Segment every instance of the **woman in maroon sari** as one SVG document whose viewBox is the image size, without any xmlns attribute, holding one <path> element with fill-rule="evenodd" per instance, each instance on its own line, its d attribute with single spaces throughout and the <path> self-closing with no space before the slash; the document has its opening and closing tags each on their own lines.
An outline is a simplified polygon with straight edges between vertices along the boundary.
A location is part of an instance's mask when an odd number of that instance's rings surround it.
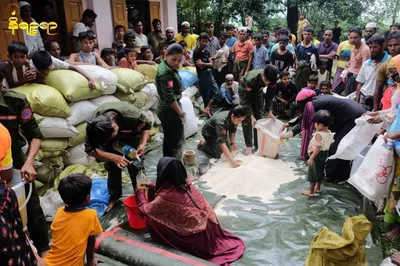
<svg viewBox="0 0 400 266">
<path fill-rule="evenodd" d="M 241 258 L 245 250 L 245 245 L 242 240 L 221 228 L 213 210 L 201 193 L 187 180 L 187 173 L 185 168 L 181 162 L 171 157 L 164 157 L 159 162 L 157 168 L 157 179 L 155 189 L 155 199 L 149 203 L 146 200 L 145 191 L 142 187 L 138 186 L 137 195 L 137 199 L 140 210 L 148 217 L 147 223 L 149 231 L 153 240 L 160 243 L 188 253 L 216 264 L 223 265 L 233 262 Z"/>
</svg>

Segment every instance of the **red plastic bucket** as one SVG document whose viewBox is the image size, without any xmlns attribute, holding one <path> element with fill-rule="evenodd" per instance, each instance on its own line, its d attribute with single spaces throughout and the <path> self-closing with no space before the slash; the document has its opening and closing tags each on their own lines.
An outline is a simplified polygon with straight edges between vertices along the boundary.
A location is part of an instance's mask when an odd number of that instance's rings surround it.
<svg viewBox="0 0 400 266">
<path fill-rule="evenodd" d="M 128 218 L 129 225 L 131 228 L 138 229 L 142 229 L 147 227 L 146 220 L 146 218 L 142 218 L 140 215 L 139 209 L 137 206 L 136 198 L 135 194 L 133 194 L 125 199 L 124 202 L 125 207 Z"/>
</svg>

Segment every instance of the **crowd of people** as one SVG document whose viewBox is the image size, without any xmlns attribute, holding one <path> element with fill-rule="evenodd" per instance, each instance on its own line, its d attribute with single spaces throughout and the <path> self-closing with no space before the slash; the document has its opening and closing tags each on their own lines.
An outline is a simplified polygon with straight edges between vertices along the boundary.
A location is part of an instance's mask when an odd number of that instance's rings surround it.
<svg viewBox="0 0 400 266">
<path fill-rule="evenodd" d="M 110 200 L 108 212 L 122 195 L 121 174 L 123 168 L 128 170 L 141 212 L 148 217 L 147 223 L 153 240 L 221 265 L 238 260 L 246 249 L 242 240 L 221 228 L 214 212 L 203 196 L 191 183 L 182 161 L 186 115 L 180 103 L 183 87 L 177 70 L 182 66 L 195 67 L 199 81 L 198 87 L 204 103 L 203 114 L 206 118 L 198 148 L 213 157 L 220 158 L 223 153 L 235 168 L 242 164 L 232 153 L 240 149 L 236 141 L 237 126 L 242 125 L 247 155 L 253 154 L 258 147 L 255 123 L 265 115 L 272 119 L 281 118 L 292 119 L 282 127 L 281 139 L 288 139 L 302 132 L 300 158 L 307 161 L 309 188 L 301 193 L 312 198 L 320 193 L 322 180 L 341 181 L 349 179 L 351 162 L 342 160 L 326 160 L 329 154 L 334 154 L 341 140 L 355 125 L 355 120 L 365 114 L 371 115 L 370 123 L 384 123 L 385 139 L 398 139 L 400 132 L 390 128 L 396 116 L 400 93 L 400 24 L 393 24 L 389 30 L 379 33 L 375 22 L 365 25 L 365 36 L 361 27 L 351 27 L 344 37 L 337 21 L 332 29 L 322 27 L 314 39 L 314 28 L 304 14 L 300 15 L 296 36 L 288 28 L 276 26 L 271 34 L 266 29 L 253 33 L 250 28 L 226 25 L 224 31 L 214 36 L 214 22 L 206 22 L 202 34 L 191 33 L 190 22 L 182 21 L 179 34 L 173 27 L 167 27 L 164 34 L 160 20 L 152 21 L 153 31 L 145 36 L 142 21 L 134 20 L 127 29 L 119 24 L 115 28 L 115 40 L 110 46 L 99 51 L 95 32 L 90 29 L 98 16 L 88 8 L 74 28 L 71 41 L 73 53 L 67 58 L 61 56 L 60 44 L 54 39 L 42 40 L 41 35 L 25 36 L 25 42 L 11 42 L 8 47 L 9 62 L 0 62 L 0 79 L 8 90 L 0 92 L 0 162 L 1 172 L 0 193 L 1 265 L 84 265 L 85 253 L 87 265 L 97 265 L 99 261 L 94 256 L 94 237 L 102 231 L 96 212 L 86 208 L 90 198 L 91 180 L 83 174 L 70 175 L 61 180 L 58 191 L 66 206 L 58 210 L 52 225 L 52 243 L 50 249 L 48 229 L 35 186 L 27 206 L 29 239 L 24 233 L 15 194 L 7 185 L 13 175 L 13 168 L 19 169 L 24 180 L 29 183 L 35 179 L 34 159 L 39 150 L 42 136 L 27 98 L 11 89 L 29 83 L 43 83 L 46 76 L 55 69 L 67 69 L 83 74 L 92 90 L 96 86 L 91 77 L 77 65 L 86 64 L 97 65 L 107 69 L 120 67 L 135 70 L 138 64 L 157 65 L 156 86 L 160 100 L 156 109 L 164 132 L 163 157 L 158 163 L 156 184 L 137 182 L 138 168 L 114 146 L 117 141 L 133 147 L 138 158 L 143 157 L 152 125 L 137 107 L 125 102 L 104 104 L 98 107 L 87 124 L 85 150 L 91 156 L 106 163 Z M 399 199 L 397 174 L 400 169 L 400 161 L 396 156 L 396 175 L 392 193 L 385 211 L 385 223 L 397 223 L 398 217 L 395 206 Z M 29 3 L 22 0 L 19 4 L 23 21 L 32 21 Z M 393 238 L 400 235 L 400 225 L 387 235 Z M 29 147 L 26 155 L 20 149 L 27 143 Z M 252 25 L 252 18 L 247 16 L 246 21 Z"/>
</svg>

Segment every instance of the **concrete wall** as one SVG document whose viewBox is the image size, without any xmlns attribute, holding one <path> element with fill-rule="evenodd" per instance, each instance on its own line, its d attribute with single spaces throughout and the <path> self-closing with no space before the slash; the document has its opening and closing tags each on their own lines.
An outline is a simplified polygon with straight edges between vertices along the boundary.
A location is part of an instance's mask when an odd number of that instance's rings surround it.
<svg viewBox="0 0 400 266">
<path fill-rule="evenodd" d="M 176 0 L 161 0 L 161 12 L 163 30 L 164 30 L 164 32 L 167 27 L 172 27 L 175 29 L 175 33 L 178 33 L 178 27 L 177 22 L 178 18 L 177 11 L 177 5 Z"/>
<path fill-rule="evenodd" d="M 114 39 L 113 19 L 112 15 L 111 4 L 111 0 L 82 0 L 83 8 L 84 10 L 88 8 L 92 9 L 98 16 L 94 25 L 92 28 L 97 34 L 99 45 L 100 50 L 106 47 L 110 47 Z M 167 27 L 173 27 L 178 32 L 177 23 L 177 5 L 176 0 L 151 0 L 154 2 L 160 2 L 160 9 L 161 15 L 162 28 L 164 32 Z"/>
</svg>

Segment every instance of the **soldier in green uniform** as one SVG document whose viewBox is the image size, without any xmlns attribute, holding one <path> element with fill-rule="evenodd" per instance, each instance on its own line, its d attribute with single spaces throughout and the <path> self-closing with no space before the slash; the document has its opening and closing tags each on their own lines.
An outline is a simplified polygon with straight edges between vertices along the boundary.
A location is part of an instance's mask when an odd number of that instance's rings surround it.
<svg viewBox="0 0 400 266">
<path fill-rule="evenodd" d="M 166 58 L 161 63 L 158 68 L 156 78 L 156 86 L 160 100 L 157 109 L 157 113 L 162 125 L 164 134 L 163 149 L 163 157 L 174 157 L 179 160 L 182 160 L 182 149 L 184 142 L 184 124 L 186 120 L 186 115 L 183 110 L 179 101 L 181 99 L 182 87 L 180 77 L 178 74 L 177 70 L 181 64 L 183 55 L 183 48 L 178 44 L 173 44 L 168 47 Z"/>
<path fill-rule="evenodd" d="M 12 150 L 13 164 L 14 168 L 20 170 L 22 179 L 28 184 L 32 182 L 32 194 L 30 199 L 27 204 L 28 230 L 31 237 L 40 255 L 43 256 L 49 251 L 49 229 L 39 201 L 39 196 L 36 188 L 34 182 L 37 174 L 34 168 L 34 159 L 40 148 L 42 136 L 29 103 L 24 95 L 13 91 L 0 91 L 0 123 L 4 125 L 8 130 L 12 139 Z M 0 83 L 2 83 L 5 73 L 5 65 L 0 60 Z M 29 146 L 27 155 L 21 150 L 26 144 L 27 139 Z M 24 186 L 27 194 L 29 190 L 29 185 Z M 21 134 L 23 131 L 23 137 Z"/>
<path fill-rule="evenodd" d="M 276 91 L 276 83 L 279 77 L 278 78 L 279 71 L 274 65 L 267 65 L 263 71 L 263 69 L 250 71 L 241 79 L 239 87 L 239 93 L 241 104 L 249 109 L 249 115 L 242 123 L 245 142 L 247 147 L 246 154 L 252 154 L 253 150 L 253 140 L 252 127 L 254 127 L 256 120 L 261 119 L 262 117 L 263 102 L 264 98 L 263 93 L 263 88 L 268 86 L 266 94 L 266 106 L 265 108 L 268 112 L 268 117 L 275 119 L 275 117 L 271 111 L 272 100 Z M 254 128 L 254 146 L 258 148 L 257 137 L 257 132 Z"/>
<path fill-rule="evenodd" d="M 237 160 L 235 160 L 230 151 L 234 151 L 239 150 L 235 140 L 236 129 L 239 124 L 246 118 L 248 111 L 245 107 L 241 106 L 236 106 L 230 111 L 223 111 L 214 115 L 206 121 L 202 130 L 203 139 L 201 139 L 198 145 L 198 149 L 203 151 L 211 156 L 215 158 L 220 158 L 221 154 L 224 154 L 230 161 L 233 167 L 237 167 L 240 166 L 241 162 Z"/>
<path fill-rule="evenodd" d="M 136 177 L 139 171 L 137 167 L 130 162 L 127 158 L 123 157 L 122 151 L 124 146 L 128 145 L 136 149 L 136 154 L 140 157 L 144 154 L 145 148 L 150 134 L 151 124 L 142 112 L 134 106 L 126 102 L 120 102 L 118 103 L 106 103 L 99 106 L 94 112 L 87 125 L 87 134 L 85 144 L 85 151 L 98 160 L 106 162 L 105 167 L 108 172 L 108 187 L 110 195 L 110 201 L 106 211 L 111 210 L 115 205 L 122 194 L 122 189 L 121 185 L 122 179 L 122 174 L 121 169 L 127 166 L 132 183 L 133 189 L 136 190 Z"/>
</svg>

